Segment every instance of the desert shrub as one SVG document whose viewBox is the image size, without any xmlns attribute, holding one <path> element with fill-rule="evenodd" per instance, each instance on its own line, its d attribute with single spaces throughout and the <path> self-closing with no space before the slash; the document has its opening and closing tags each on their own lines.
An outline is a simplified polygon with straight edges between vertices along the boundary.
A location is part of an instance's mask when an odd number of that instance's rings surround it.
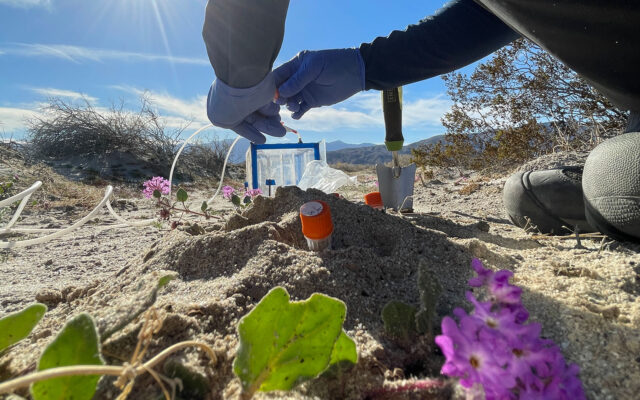
<svg viewBox="0 0 640 400">
<path fill-rule="evenodd" d="M 345 162 L 338 162 L 330 165 L 333 168 L 338 169 L 344 172 L 349 173 L 361 172 L 362 171 L 370 170 L 372 167 L 371 165 L 361 164 L 356 164 Z"/>
<path fill-rule="evenodd" d="M 211 177 L 219 177 L 226 155 L 230 147 L 230 142 L 221 140 L 214 136 L 208 136 L 204 138 L 193 142 L 188 145 L 180 156 L 178 168 L 182 175 L 188 174 L 191 178 L 200 176 Z"/>
<path fill-rule="evenodd" d="M 412 151 L 413 159 L 419 166 L 436 166 L 481 169 L 489 166 L 520 163 L 557 150 L 588 150 L 607 138 L 619 134 L 626 121 L 626 113 L 616 108 L 603 96 L 582 79 L 573 71 L 531 42 L 521 39 L 497 51 L 489 61 L 479 64 L 469 76 L 454 72 L 443 76 L 449 95 L 454 103 L 450 111 L 443 116 L 442 122 L 447 130 L 444 142 L 423 146 Z"/>
<path fill-rule="evenodd" d="M 164 119 L 155 110 L 152 103 L 145 95 L 140 100 L 140 108 L 136 111 L 127 110 L 123 102 L 108 109 L 95 108 L 86 98 L 78 104 L 68 102 L 59 98 L 51 98 L 43 108 L 40 116 L 28 121 L 28 136 L 32 157 L 39 159 L 46 158 L 63 159 L 77 156 L 94 158 L 99 160 L 106 159 L 111 152 L 129 153 L 146 166 L 154 170 L 157 175 L 168 176 L 171 165 L 181 142 L 180 136 L 187 127 L 168 128 Z M 193 176 L 202 173 L 219 173 L 228 147 L 224 142 L 215 139 L 206 144 L 202 141 L 191 144 L 182 153 L 177 172 L 178 176 Z M 140 176 L 141 180 L 147 176 Z"/>
</svg>

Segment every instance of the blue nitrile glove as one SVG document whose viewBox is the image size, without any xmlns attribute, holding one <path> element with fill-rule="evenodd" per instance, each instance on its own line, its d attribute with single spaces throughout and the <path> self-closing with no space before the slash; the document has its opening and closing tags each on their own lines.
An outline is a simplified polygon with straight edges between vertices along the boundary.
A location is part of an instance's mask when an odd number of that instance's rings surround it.
<svg viewBox="0 0 640 400">
<path fill-rule="evenodd" d="M 276 82 L 272 71 L 261 82 L 251 88 L 232 88 L 219 79 L 214 80 L 209 92 L 207 103 L 207 112 L 209 120 L 216 126 L 230 129 L 254 143 L 261 144 L 265 142 L 266 138 L 262 133 L 277 137 L 283 137 L 286 133 L 285 129 L 280 122 L 281 118 L 279 114 L 280 106 L 273 102 L 276 91 Z"/>
<path fill-rule="evenodd" d="M 293 112 L 292 118 L 298 119 L 311 108 L 334 104 L 344 100 L 365 89 L 365 68 L 363 59 L 357 48 L 314 51 L 302 51 L 291 60 L 272 71 L 276 76 L 276 81 L 284 83 L 278 87 L 279 95 L 277 104 L 286 104 L 288 109 Z"/>
</svg>

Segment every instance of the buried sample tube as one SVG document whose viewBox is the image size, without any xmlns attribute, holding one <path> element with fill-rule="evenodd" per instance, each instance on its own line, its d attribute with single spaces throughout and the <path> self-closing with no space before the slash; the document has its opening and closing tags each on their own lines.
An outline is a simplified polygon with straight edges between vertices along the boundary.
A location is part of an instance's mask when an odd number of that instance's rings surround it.
<svg viewBox="0 0 640 400">
<path fill-rule="evenodd" d="M 380 192 L 372 192 L 365 195 L 364 196 L 365 204 L 366 204 L 375 209 L 382 210 L 384 209 L 382 198 Z"/>
<path fill-rule="evenodd" d="M 306 239 L 309 250 L 318 251 L 331 248 L 331 238 L 334 226 L 332 221 L 330 208 L 326 202 L 318 200 L 308 202 L 302 205 L 300 209 L 300 216 L 302 224 L 302 232 Z"/>
</svg>

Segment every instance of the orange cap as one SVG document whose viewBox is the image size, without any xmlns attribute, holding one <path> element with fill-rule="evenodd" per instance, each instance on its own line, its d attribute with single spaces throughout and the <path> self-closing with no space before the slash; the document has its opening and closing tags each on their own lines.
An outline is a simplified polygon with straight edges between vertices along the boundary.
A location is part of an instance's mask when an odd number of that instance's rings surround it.
<svg viewBox="0 0 640 400">
<path fill-rule="evenodd" d="M 330 209 L 327 203 L 323 201 L 318 200 L 304 203 L 300 209 L 300 216 L 302 224 L 302 232 L 306 238 L 315 240 L 327 238 L 332 232 L 334 227 L 332 221 Z"/>
<path fill-rule="evenodd" d="M 373 192 L 369 193 L 364 196 L 365 202 L 368 205 L 375 208 L 381 208 L 383 207 L 383 203 L 380 192 Z"/>
</svg>

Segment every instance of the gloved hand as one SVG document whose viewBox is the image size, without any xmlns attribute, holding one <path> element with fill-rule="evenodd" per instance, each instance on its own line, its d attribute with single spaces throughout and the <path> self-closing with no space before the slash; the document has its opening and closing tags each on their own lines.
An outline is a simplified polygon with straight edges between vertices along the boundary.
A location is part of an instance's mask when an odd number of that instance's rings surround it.
<svg viewBox="0 0 640 400">
<path fill-rule="evenodd" d="M 262 133 L 277 137 L 283 137 L 286 133 L 285 129 L 280 122 L 281 118 L 279 114 L 280 106 L 273 101 L 276 90 L 275 76 L 272 71 L 261 82 L 251 88 L 232 88 L 217 78 L 212 84 L 207 98 L 207 112 L 209 120 L 216 126 L 230 129 L 254 143 L 261 144 L 265 142 L 266 138 Z"/>
<path fill-rule="evenodd" d="M 280 104 L 286 104 L 288 109 L 293 112 L 292 118 L 299 119 L 311 108 L 335 104 L 348 98 L 365 88 L 365 68 L 363 59 L 357 48 L 314 51 L 302 51 L 291 60 L 275 69 L 273 72 L 278 82 L 284 82 L 278 88 L 279 96 L 276 102 Z"/>
</svg>

